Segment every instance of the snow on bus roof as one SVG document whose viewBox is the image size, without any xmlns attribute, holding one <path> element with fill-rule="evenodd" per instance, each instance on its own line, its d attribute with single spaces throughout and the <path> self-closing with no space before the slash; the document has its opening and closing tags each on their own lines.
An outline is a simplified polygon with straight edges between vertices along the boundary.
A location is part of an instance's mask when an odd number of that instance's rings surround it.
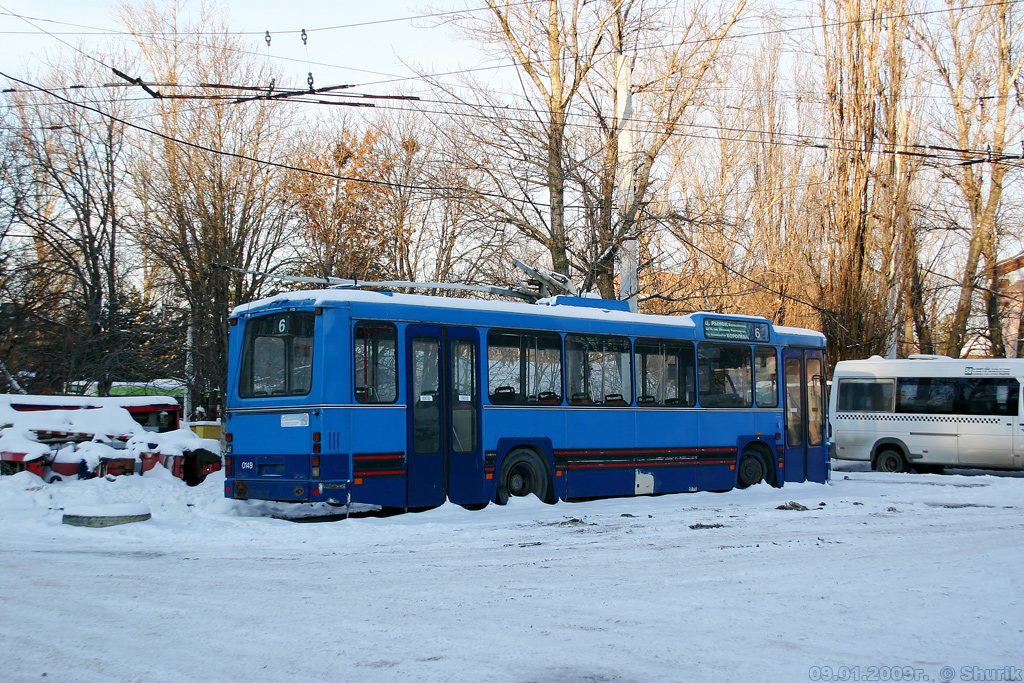
<svg viewBox="0 0 1024 683">
<path fill-rule="evenodd" d="M 670 323 L 682 327 L 695 327 L 693 315 L 719 316 L 759 322 L 770 322 L 765 317 L 707 312 L 675 316 L 670 316 L 636 313 L 597 307 L 594 300 L 588 300 L 587 305 L 575 305 L 561 301 L 571 301 L 572 297 L 552 297 L 540 300 L 537 304 L 518 302 L 445 297 L 372 291 L 348 288 L 333 288 L 329 289 L 291 291 L 237 306 L 231 315 L 236 316 L 265 309 L 277 302 L 302 302 L 306 305 L 319 306 L 327 304 L 356 302 L 365 303 L 417 305 L 427 305 L 435 307 L 462 310 L 484 309 L 489 311 L 594 320 L 652 324 Z M 803 328 L 774 326 L 776 333 L 810 336 L 826 339 L 822 333 Z"/>
<path fill-rule="evenodd" d="M 557 296 L 544 300 L 539 304 L 495 300 L 473 299 L 384 292 L 345 288 L 314 290 L 296 290 L 241 305 L 234 309 L 233 316 L 265 308 L 275 302 L 301 301 L 310 302 L 315 306 L 333 303 L 346 303 L 350 302 L 423 306 L 461 310 L 484 310 L 498 312 L 606 320 L 650 322 L 652 318 L 662 317 L 598 308 L 593 305 L 583 306 L 559 305 Z M 694 324 L 686 317 L 680 316 L 679 325 L 690 326 Z"/>
<path fill-rule="evenodd" d="M 772 329 L 779 334 L 805 335 L 817 336 L 823 341 L 826 339 L 825 335 L 818 331 L 807 328 L 802 328 L 786 326 L 774 325 Z"/>
</svg>

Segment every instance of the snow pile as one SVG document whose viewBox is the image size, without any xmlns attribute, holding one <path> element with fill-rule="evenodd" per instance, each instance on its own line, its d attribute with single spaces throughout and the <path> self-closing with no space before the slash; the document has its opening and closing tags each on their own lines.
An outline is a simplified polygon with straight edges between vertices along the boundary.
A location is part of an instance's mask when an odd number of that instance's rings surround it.
<svg viewBox="0 0 1024 683">
<path fill-rule="evenodd" d="M 308 524 L 290 523 L 318 507 L 225 500 L 221 472 L 192 488 L 158 467 L 155 476 L 99 478 L 46 487 L 29 472 L 0 479 L 0 574 L 9 580 L 0 600 L 3 680 L 68 682 L 305 681 L 504 683 L 793 682 L 813 680 L 1019 680 L 1024 584 L 1024 525 L 1021 514 L 1024 474 L 957 470 L 944 475 L 884 474 L 842 464 L 829 485 L 802 483 L 775 489 L 763 484 L 741 491 L 622 498 L 546 505 L 530 497 L 472 513 L 450 503 L 426 512 Z M 147 521 L 102 529 L 61 524 L 67 510 L 110 511 L 122 505 L 146 505 L 153 517 Z"/>
<path fill-rule="evenodd" d="M 144 406 L 157 406 L 164 405 L 171 409 L 177 410 L 177 401 L 171 396 L 126 396 L 120 397 L 23 395 L 19 394 L 0 394 L 0 426 L 10 425 L 15 418 L 29 412 L 36 412 L 40 410 L 74 409 L 85 410 L 105 407 Z"/>
<path fill-rule="evenodd" d="M 194 451 L 200 449 L 204 449 L 214 453 L 220 453 L 220 444 L 218 440 L 201 438 L 190 429 L 184 428 L 162 433 L 151 432 L 144 430 L 140 427 L 140 431 L 127 441 L 124 449 L 136 457 L 142 453 L 158 453 L 162 455 L 180 455 L 187 451 Z"/>
<path fill-rule="evenodd" d="M 3 417 L 3 423 L 19 429 L 47 432 L 90 435 L 100 441 L 108 441 L 115 437 L 131 435 L 144 430 L 132 417 L 126 409 L 118 406 L 106 406 L 98 408 L 19 411 L 12 410 Z"/>
<path fill-rule="evenodd" d="M 32 461 L 48 455 L 51 451 L 50 447 L 37 441 L 34 435 L 29 429 L 18 426 L 12 426 L 0 430 L 0 453 L 24 454 L 24 461 Z"/>
<path fill-rule="evenodd" d="M 6 461 L 27 462 L 44 459 L 47 466 L 59 465 L 70 466 L 85 462 L 85 467 L 92 473 L 103 460 L 123 459 L 140 462 L 144 454 L 155 454 L 162 457 L 177 456 L 202 449 L 216 455 L 220 453 L 219 440 L 201 438 L 189 429 L 184 428 L 162 433 L 148 430 L 134 420 L 129 410 L 109 402 L 101 406 L 76 409 L 13 410 L 9 396 L 4 396 L 0 403 L 0 424 L 6 425 L 0 432 L 0 450 Z M 34 401 L 44 398 L 51 399 L 55 406 L 63 399 L 74 401 L 75 397 L 30 397 Z M 67 476 L 68 470 L 62 468 L 62 475 Z"/>
</svg>

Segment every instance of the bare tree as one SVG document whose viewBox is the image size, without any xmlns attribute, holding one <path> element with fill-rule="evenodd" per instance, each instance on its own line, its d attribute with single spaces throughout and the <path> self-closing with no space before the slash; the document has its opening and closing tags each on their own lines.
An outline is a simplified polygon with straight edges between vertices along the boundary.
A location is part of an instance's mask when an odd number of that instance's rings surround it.
<svg viewBox="0 0 1024 683">
<path fill-rule="evenodd" d="M 1005 158 L 1008 146 L 1020 130 L 1018 81 L 1024 61 L 1021 55 L 1021 31 L 1024 20 L 1017 3 L 1005 2 L 980 6 L 960 0 L 945 0 L 944 22 L 937 26 L 930 23 L 917 26 L 914 35 L 939 79 L 945 98 L 935 118 L 935 128 L 941 137 L 936 144 L 954 148 L 958 163 L 942 168 L 942 175 L 958 192 L 967 237 L 966 258 L 958 273 L 959 289 L 945 345 L 945 354 L 958 357 L 968 341 L 968 323 L 974 309 L 974 296 L 981 289 L 991 353 L 1000 357 L 1006 353 L 1002 332 L 1002 317 L 996 270 L 1000 240 L 998 221 L 1007 175 L 1011 169 Z"/>
<path fill-rule="evenodd" d="M 579 177 L 590 237 L 578 259 L 584 266 L 584 290 L 589 290 L 593 282 L 605 298 L 615 298 L 614 268 L 623 240 L 635 238 L 638 224 L 657 184 L 657 170 L 668 144 L 678 135 L 705 101 L 705 87 L 728 62 L 725 47 L 728 36 L 745 9 L 745 0 L 718 10 L 699 4 L 679 16 L 656 4 L 632 0 L 613 0 L 608 28 L 610 55 L 599 61 L 586 85 L 584 100 L 597 124 L 599 141 L 581 145 L 585 151 L 581 161 L 574 166 Z M 623 175 L 629 190 L 621 192 Z M 626 98 L 631 100 L 628 114 Z"/>
<path fill-rule="evenodd" d="M 227 332 L 226 318 L 232 306 L 258 295 L 264 283 L 259 279 L 216 269 L 214 263 L 268 272 L 281 267 L 288 252 L 293 225 L 292 198 L 286 191 L 282 172 L 262 162 L 286 162 L 288 117 L 271 102 L 260 100 L 243 104 L 205 103 L 163 96 L 152 101 L 155 135 L 143 133 L 134 140 L 137 150 L 132 176 L 142 209 L 134 223 L 134 233 L 167 277 L 168 292 L 187 301 L 195 341 L 193 374 L 189 381 L 196 393 L 223 391 L 226 382 Z M 194 23 L 184 23 L 176 1 L 164 8 L 148 3 L 120 6 L 119 15 L 135 36 L 147 78 L 163 83 L 161 95 L 216 95 L 221 90 L 201 84 L 239 84 L 248 86 L 270 82 L 270 75 L 248 58 L 222 21 L 207 8 Z"/>
<path fill-rule="evenodd" d="M 36 370 L 36 388 L 59 392 L 69 380 L 96 381 L 104 394 L 112 382 L 131 372 L 136 352 L 126 332 L 126 311 L 122 298 L 128 289 L 123 245 L 126 196 L 123 185 L 127 147 L 123 122 L 126 104 L 77 92 L 67 86 L 99 80 L 100 71 L 92 62 L 81 59 L 54 63 L 41 78 L 44 85 L 35 89 L 22 83 L 10 95 L 14 126 L 8 143 L 14 153 L 11 166 L 5 170 L 6 204 L 28 247 L 20 256 L 19 295 L 10 302 L 22 318 L 31 317 L 42 326 L 35 326 L 35 334 L 47 338 L 46 350 L 37 347 L 37 357 L 45 359 L 46 371 Z"/>
<path fill-rule="evenodd" d="M 501 115 L 506 103 L 483 87 L 477 87 L 478 101 L 464 100 L 463 105 L 473 107 L 490 125 L 481 127 L 480 147 L 489 147 L 489 163 L 476 166 L 486 171 L 497 194 L 508 197 L 508 202 L 482 196 L 490 204 L 495 218 L 543 245 L 550 257 L 555 272 L 572 273 L 566 219 L 567 182 L 570 173 L 567 134 L 571 112 L 590 73 L 597 63 L 598 51 L 605 38 L 605 29 L 613 19 L 607 2 L 545 0 L 541 3 L 506 3 L 488 0 L 490 12 L 485 20 L 464 19 L 462 26 L 470 38 L 515 62 L 527 108 L 516 115 L 517 119 Z"/>
<path fill-rule="evenodd" d="M 908 214 L 913 167 L 902 156 L 913 143 L 907 113 L 906 15 L 902 0 L 825 0 L 820 4 L 823 29 L 822 59 L 826 100 L 824 136 L 828 149 L 824 156 L 826 173 L 819 197 L 823 206 L 818 237 L 827 253 L 814 267 L 819 282 L 823 329 L 830 340 L 830 356 L 835 360 L 887 352 L 897 325 L 892 313 L 903 296 L 911 227 Z"/>
<path fill-rule="evenodd" d="M 298 232 L 299 248 L 297 272 L 312 276 L 339 276 L 378 280 L 398 277 L 385 253 L 393 241 L 383 229 L 384 207 L 388 186 L 384 183 L 391 163 L 378 150 L 379 131 L 370 129 L 358 134 L 343 122 L 338 122 L 334 128 L 319 126 L 301 141 L 294 156 L 300 168 L 318 171 L 320 176 L 303 171 L 288 172 L 287 187 L 296 207 L 299 224 Z"/>
</svg>

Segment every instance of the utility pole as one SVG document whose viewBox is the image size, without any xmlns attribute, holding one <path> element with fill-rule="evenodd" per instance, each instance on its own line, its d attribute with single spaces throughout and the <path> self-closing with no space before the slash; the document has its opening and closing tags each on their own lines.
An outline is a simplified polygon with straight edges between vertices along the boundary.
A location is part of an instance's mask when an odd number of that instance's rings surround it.
<svg viewBox="0 0 1024 683">
<path fill-rule="evenodd" d="M 623 51 L 621 3 L 617 3 L 619 25 L 616 37 L 615 69 L 616 77 L 615 102 L 615 120 L 617 151 L 616 170 L 616 226 L 623 225 L 635 199 L 632 95 L 631 91 L 633 64 L 633 59 L 626 56 Z M 619 251 L 618 264 L 620 288 L 620 299 L 628 301 L 632 312 L 637 312 L 638 280 L 638 243 L 635 227 L 625 234 Z"/>
<path fill-rule="evenodd" d="M 183 408 L 185 419 L 189 421 L 193 419 L 193 414 L 194 401 L 193 397 L 194 375 L 194 330 L 190 315 L 190 321 L 187 329 L 186 348 L 185 382 L 184 403 Z"/>
</svg>

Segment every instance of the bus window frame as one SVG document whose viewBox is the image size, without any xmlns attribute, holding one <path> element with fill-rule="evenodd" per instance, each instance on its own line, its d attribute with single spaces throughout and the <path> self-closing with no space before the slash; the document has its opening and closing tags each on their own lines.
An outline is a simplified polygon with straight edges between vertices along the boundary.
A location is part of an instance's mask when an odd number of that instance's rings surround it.
<svg viewBox="0 0 1024 683">
<path fill-rule="evenodd" d="M 776 346 L 764 345 L 756 345 L 753 352 L 753 366 L 754 382 L 753 386 L 754 404 L 757 408 L 778 409 L 779 405 L 779 350 Z M 775 385 L 772 394 L 774 402 L 762 404 L 758 390 L 758 381 L 769 381 Z M 759 379 L 759 358 L 771 358 L 774 363 L 772 371 L 766 379 Z"/>
<path fill-rule="evenodd" d="M 701 408 L 716 410 L 721 409 L 733 410 L 740 409 L 752 409 L 754 405 L 754 388 L 753 381 L 754 373 L 753 350 L 752 346 L 747 344 L 727 343 L 716 341 L 701 341 L 697 346 L 697 395 L 698 403 Z M 711 361 L 709 356 L 702 356 L 702 350 L 708 350 L 716 347 L 720 349 L 734 350 L 743 349 L 746 353 L 747 368 L 746 379 L 746 401 L 741 403 L 721 403 L 716 405 L 705 403 L 705 396 L 710 401 L 712 396 L 728 396 L 728 393 L 712 393 L 701 389 L 702 374 L 706 375 L 709 387 L 716 370 L 721 375 L 722 367 L 709 368 L 711 372 L 702 373 L 702 361 Z M 735 391 L 736 396 L 742 400 L 741 387 L 736 387 L 728 368 L 723 374 Z"/>
<path fill-rule="evenodd" d="M 393 405 L 398 402 L 401 389 L 399 385 L 399 358 L 401 354 L 397 325 L 389 321 L 366 319 L 354 319 L 351 329 L 352 346 L 350 355 L 352 363 L 352 390 L 355 401 L 361 405 Z M 357 333 L 360 327 L 369 327 L 381 329 L 387 328 L 391 334 L 392 352 L 394 356 L 394 364 L 391 377 L 394 395 L 390 401 L 380 400 L 378 395 L 378 400 L 369 400 L 368 396 L 361 399 L 359 389 L 364 387 L 358 386 L 356 379 L 359 369 L 356 353 L 356 344 L 359 339 Z M 375 383 L 374 388 L 375 394 L 379 383 Z M 376 363 L 374 367 L 379 369 L 380 365 Z M 364 388 L 371 389 L 370 384 Z"/>
<path fill-rule="evenodd" d="M 311 393 L 314 382 L 312 367 L 315 352 L 316 330 L 316 317 L 314 313 L 301 311 L 288 311 L 283 313 L 278 312 L 252 317 L 247 321 L 242 345 L 242 357 L 237 388 L 239 397 L 245 399 L 254 399 L 276 397 L 292 397 L 307 396 Z M 280 369 L 285 389 L 279 392 L 256 393 L 256 378 L 254 370 L 256 349 L 257 342 L 264 339 L 280 340 L 284 351 L 280 355 L 284 361 Z M 290 388 L 299 374 L 295 370 L 301 366 L 296 365 L 295 339 L 301 339 L 309 342 L 305 351 L 308 358 L 308 365 L 306 365 L 304 390 L 297 391 Z M 297 336 L 291 332 L 297 320 L 303 320 L 303 326 L 308 326 L 309 336 Z M 260 326 L 268 325 L 272 327 L 276 324 L 270 321 L 275 321 L 279 331 L 275 334 L 260 330 Z M 280 329 L 280 324 L 286 320 L 285 329 Z"/>
<path fill-rule="evenodd" d="M 960 392 L 955 405 L 959 415 L 995 417 L 1017 417 L 1019 410 L 1020 382 L 1014 377 L 992 377 L 988 378 L 978 377 L 960 378 Z M 977 401 L 974 397 L 981 391 L 991 388 L 998 390 L 1002 384 L 1007 390 L 1007 396 L 1001 403 L 998 398 L 994 399 L 994 405 L 1003 405 L 1005 409 L 997 412 L 977 409 Z M 968 386 L 974 388 L 970 400 L 967 395 Z M 1011 391 L 1012 387 L 1010 383 L 1016 385 L 1015 391 Z"/>
<path fill-rule="evenodd" d="M 844 377 L 838 379 L 836 412 L 873 413 L 895 413 L 897 387 L 895 377 Z M 889 386 L 888 407 L 877 407 L 873 397 L 871 407 L 843 407 L 842 403 L 844 398 L 844 387 L 858 384 L 863 385 L 872 384 L 882 387 Z M 885 398 L 883 390 L 881 398 Z M 849 397 L 848 402 L 855 399 Z"/>
<path fill-rule="evenodd" d="M 562 335 L 556 331 L 494 327 L 487 329 L 485 358 L 487 375 L 486 379 L 487 399 L 493 405 L 505 405 L 544 407 L 563 405 L 565 397 L 565 357 Z M 492 384 L 494 363 L 500 361 L 492 359 L 492 349 L 516 349 L 517 356 L 514 362 L 517 366 L 515 385 L 496 385 Z M 557 382 L 548 383 L 549 388 L 557 385 L 558 395 L 548 390 L 540 391 L 538 378 L 541 374 L 538 369 L 542 366 L 549 367 L 555 363 L 539 363 L 540 351 L 557 351 Z M 497 337 L 516 337 L 519 342 L 516 346 L 493 344 L 492 340 Z M 539 390 L 534 396 L 530 392 L 530 388 Z M 510 396 L 509 400 L 499 400 L 499 397 Z M 531 366 L 534 370 L 533 378 L 529 376 Z M 545 341 L 549 344 L 542 347 L 540 341 Z M 531 351 L 538 355 L 531 359 Z M 507 393 L 504 389 L 513 390 Z"/>
<path fill-rule="evenodd" d="M 566 398 L 569 406 L 582 407 L 621 408 L 633 405 L 634 387 L 634 357 L 633 341 L 629 336 L 621 335 L 574 333 L 566 333 L 564 340 L 564 359 L 563 371 Z M 603 379 L 608 373 L 602 372 L 602 401 L 596 400 L 592 392 L 593 386 L 590 380 L 593 372 L 593 363 L 590 358 L 590 353 L 601 353 L 601 364 L 606 363 L 605 357 L 610 354 L 618 357 L 625 356 L 626 368 L 617 367 L 621 392 L 605 393 Z M 581 392 L 574 392 L 571 354 L 579 353 L 581 358 L 586 360 L 580 367 Z M 580 344 L 584 344 L 583 348 L 570 349 L 570 344 Z M 601 348 L 589 348 L 593 344 L 601 343 Z M 615 345 L 624 346 L 624 349 L 614 350 Z"/>
<path fill-rule="evenodd" d="M 633 380 L 636 405 L 643 408 L 692 408 L 696 406 L 697 386 L 697 366 L 695 345 L 692 340 L 671 339 L 647 337 L 638 337 L 633 340 Z M 664 401 L 659 401 L 657 397 L 643 393 L 647 390 L 647 358 L 651 356 L 660 356 L 666 360 L 664 368 L 672 366 L 666 359 L 673 358 L 676 362 L 675 378 L 665 371 L 665 383 L 676 380 L 676 397 L 665 397 Z M 690 364 L 680 363 L 688 350 Z M 675 353 L 668 353 L 674 347 Z M 683 386 L 678 386 L 683 379 Z"/>
</svg>

